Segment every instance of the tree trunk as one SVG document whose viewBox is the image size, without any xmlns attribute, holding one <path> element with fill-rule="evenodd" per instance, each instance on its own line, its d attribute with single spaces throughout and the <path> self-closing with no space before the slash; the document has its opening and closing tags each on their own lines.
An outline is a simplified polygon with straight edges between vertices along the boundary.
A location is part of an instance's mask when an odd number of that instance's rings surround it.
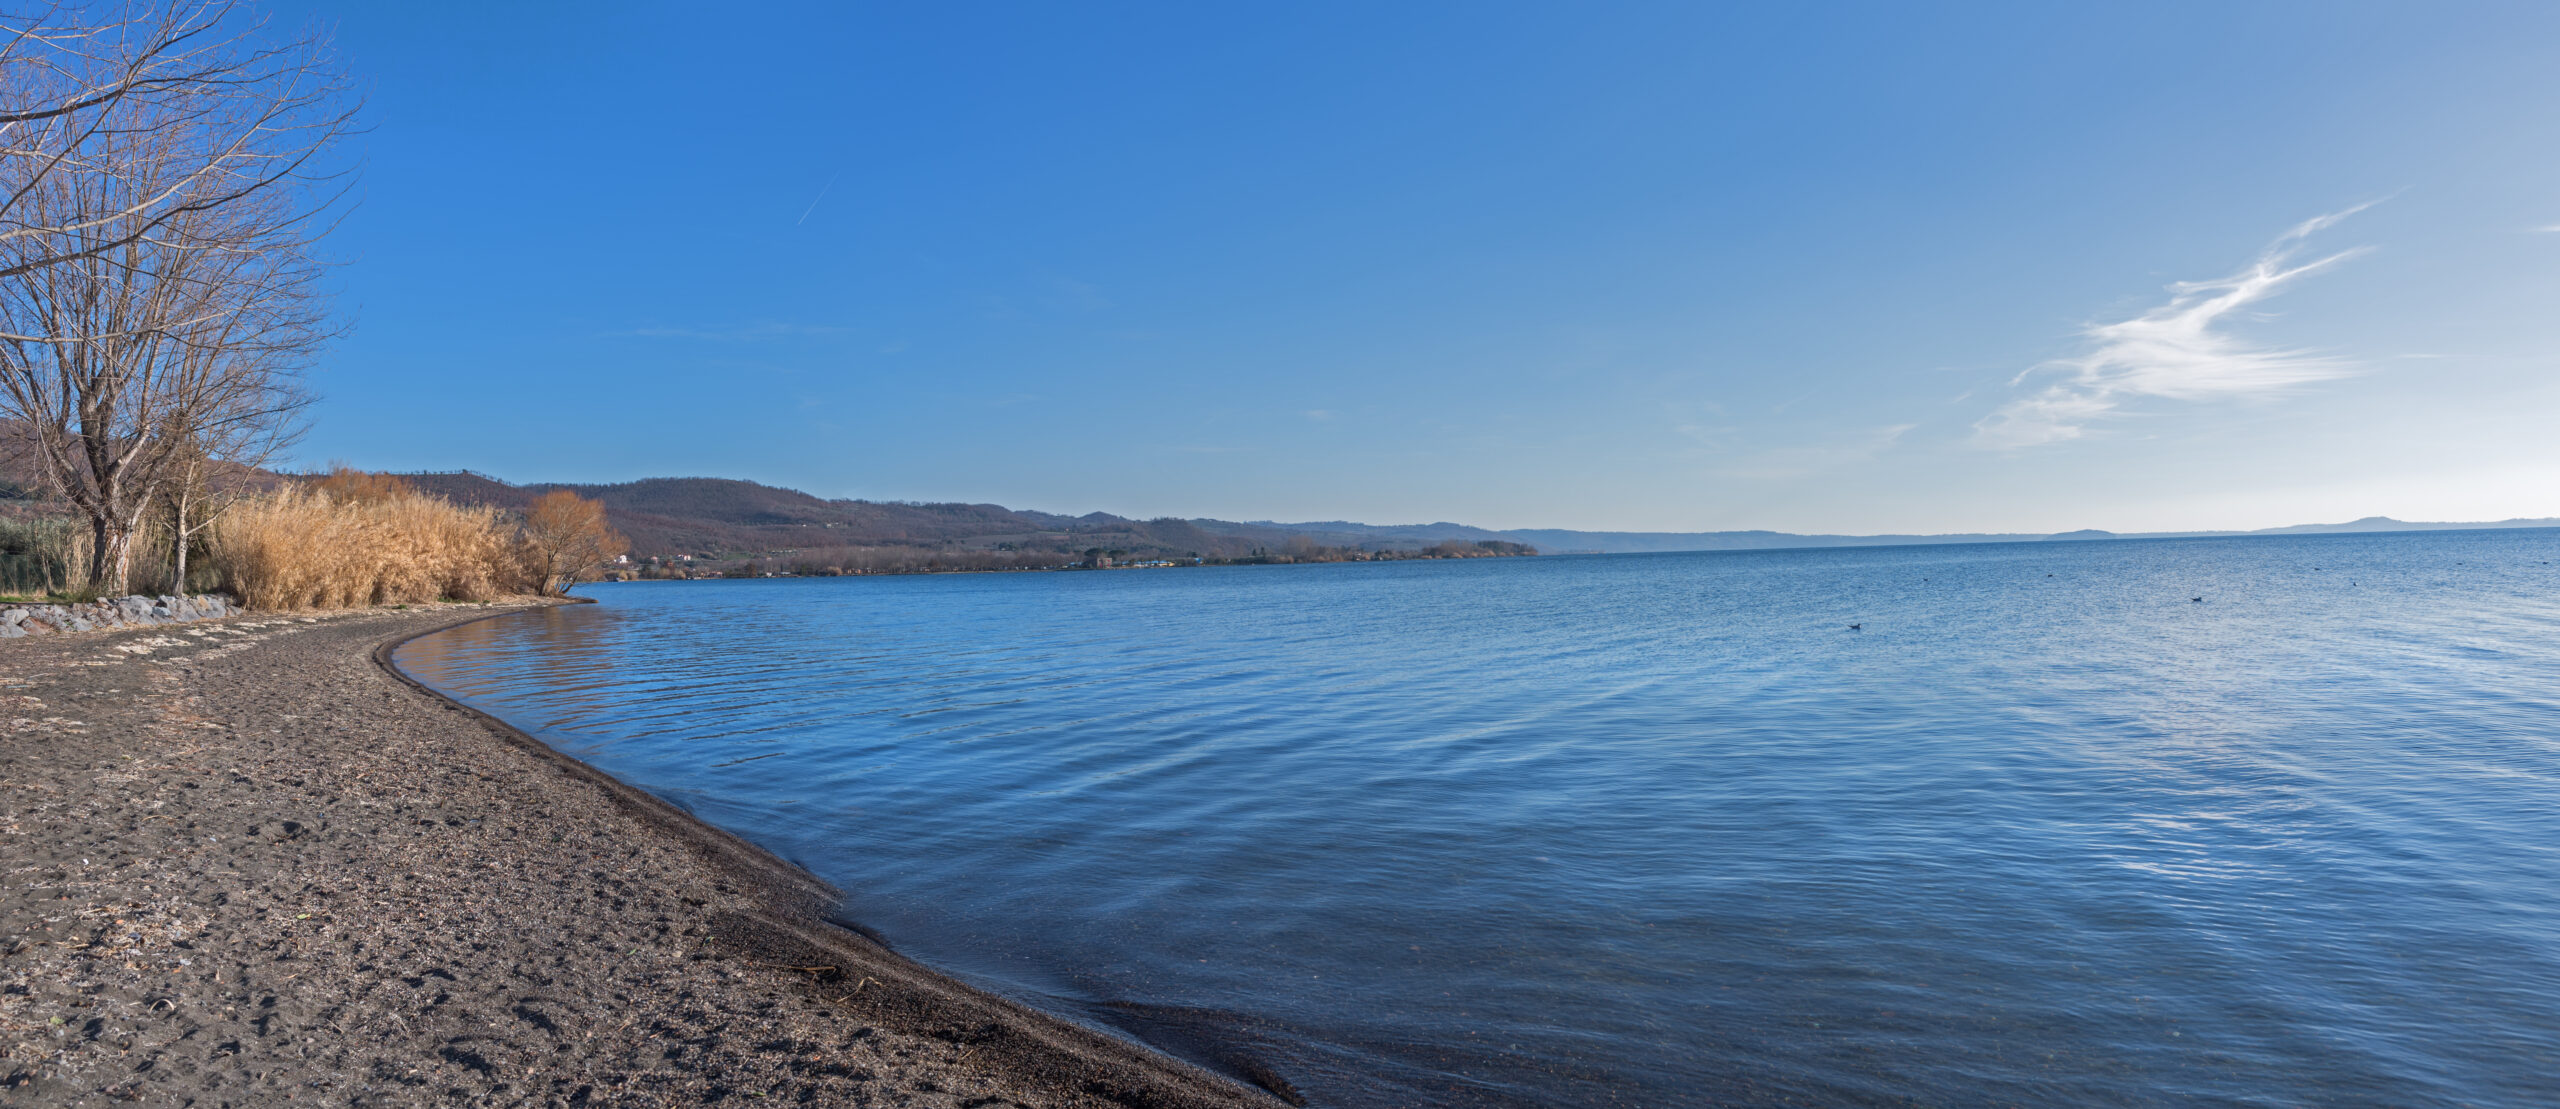
<svg viewBox="0 0 2560 1109">
<path fill-rule="evenodd" d="M 174 581 L 171 590 L 174 594 L 185 595 L 189 593 L 187 582 L 188 566 L 187 560 L 190 537 L 188 526 L 189 499 L 182 492 L 175 500 L 175 520 L 172 559 Z"/>
<path fill-rule="evenodd" d="M 119 596 L 125 594 L 131 566 L 131 542 L 134 529 L 111 513 L 98 513 L 92 517 L 93 543 L 90 572 L 90 586 L 100 597 Z"/>
</svg>

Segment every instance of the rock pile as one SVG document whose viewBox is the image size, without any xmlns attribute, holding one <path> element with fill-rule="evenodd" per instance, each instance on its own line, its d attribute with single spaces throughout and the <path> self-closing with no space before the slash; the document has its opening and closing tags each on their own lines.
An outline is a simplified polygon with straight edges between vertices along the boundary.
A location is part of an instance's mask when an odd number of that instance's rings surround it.
<svg viewBox="0 0 2560 1109">
<path fill-rule="evenodd" d="M 207 594 L 188 596 L 164 595 L 156 597 L 132 596 L 81 603 L 14 605 L 0 609 L 0 639 L 114 628 L 163 625 L 238 615 L 245 611 L 225 595 Z"/>
</svg>

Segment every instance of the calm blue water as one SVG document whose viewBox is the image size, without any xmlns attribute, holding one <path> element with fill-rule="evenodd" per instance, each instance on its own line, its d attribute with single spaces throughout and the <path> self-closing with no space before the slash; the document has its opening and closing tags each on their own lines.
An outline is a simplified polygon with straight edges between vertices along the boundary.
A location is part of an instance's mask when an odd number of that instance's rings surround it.
<svg viewBox="0 0 2560 1109">
<path fill-rule="evenodd" d="M 1018 997 L 1215 1062 L 1258 1058 L 1320 1105 L 2555 1105 L 2560 1085 L 2560 530 L 2260 539 L 2032 544 L 1041 574 L 630 584 L 594 588 L 602 604 L 499 618 L 414 642 L 398 658 L 410 672 L 800 863 L 851 891 L 845 911 L 913 955 Z"/>
</svg>

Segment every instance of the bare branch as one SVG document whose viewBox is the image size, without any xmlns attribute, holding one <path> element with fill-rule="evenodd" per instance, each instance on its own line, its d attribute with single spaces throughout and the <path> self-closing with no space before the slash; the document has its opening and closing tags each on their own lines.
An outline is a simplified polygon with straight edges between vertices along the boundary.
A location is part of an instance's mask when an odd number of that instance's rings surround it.
<svg viewBox="0 0 2560 1109">
<path fill-rule="evenodd" d="M 271 43 L 226 0 L 185 0 L 96 23 L 63 7 L 33 17 L 0 20 L 0 241 L 0 410 L 49 481 L 92 522 L 94 582 L 123 588 L 133 531 L 151 504 L 169 505 L 182 573 L 185 542 L 219 512 L 237 481 L 291 441 L 308 398 L 299 377 L 333 331 L 313 243 L 332 226 L 347 175 L 321 162 L 353 126 L 346 86 L 316 36 Z"/>
</svg>

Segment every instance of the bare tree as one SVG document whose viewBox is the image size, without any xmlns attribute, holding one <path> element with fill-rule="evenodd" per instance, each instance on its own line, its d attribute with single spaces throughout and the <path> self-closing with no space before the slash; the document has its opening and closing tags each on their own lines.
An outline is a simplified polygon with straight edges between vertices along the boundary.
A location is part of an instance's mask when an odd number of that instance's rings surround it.
<svg viewBox="0 0 2560 1109">
<path fill-rule="evenodd" d="M 0 262 L 0 276 L 120 248 L 195 213 L 270 191 L 292 191 L 336 175 L 315 169 L 315 159 L 352 126 L 353 108 L 345 86 L 315 34 L 269 42 L 262 22 L 243 13 L 235 0 L 172 0 L 166 3 L 100 4 L 107 14 L 97 17 L 84 7 L 53 4 L 32 15 L 0 15 L 0 235 L 0 242 L 42 241 Z M 27 201 L 55 175 L 126 175 L 132 168 L 102 156 L 101 143 L 138 129 L 184 132 L 187 141 L 162 147 L 183 164 L 113 198 L 113 206 L 97 211 L 55 212 Z"/>
<path fill-rule="evenodd" d="M 171 452 L 161 495 L 169 526 L 172 589 L 187 592 L 190 554 L 198 539 L 243 498 L 265 490 L 261 471 L 299 437 L 303 428 L 297 422 L 279 419 L 219 420 L 182 437 Z M 276 385 L 274 402 L 298 408 L 305 398 L 287 382 Z"/>
<path fill-rule="evenodd" d="M 344 181 L 312 167 L 350 127 L 344 89 L 316 38 L 269 46 L 252 31 L 230 32 L 228 3 L 185 3 L 160 16 L 77 34 L 19 36 L 0 75 L 84 108 L 30 122 L 49 143 L 0 150 L 6 219 L 0 219 L 0 407 L 45 475 L 92 524 L 92 582 L 107 592 L 126 589 L 135 534 L 145 511 L 195 466 L 255 464 L 287 440 L 305 396 L 298 375 L 330 332 L 313 243 L 327 229 Z M 12 84 L 0 105 L 33 103 L 33 94 Z M 199 528 L 190 505 L 177 526 Z"/>
</svg>

